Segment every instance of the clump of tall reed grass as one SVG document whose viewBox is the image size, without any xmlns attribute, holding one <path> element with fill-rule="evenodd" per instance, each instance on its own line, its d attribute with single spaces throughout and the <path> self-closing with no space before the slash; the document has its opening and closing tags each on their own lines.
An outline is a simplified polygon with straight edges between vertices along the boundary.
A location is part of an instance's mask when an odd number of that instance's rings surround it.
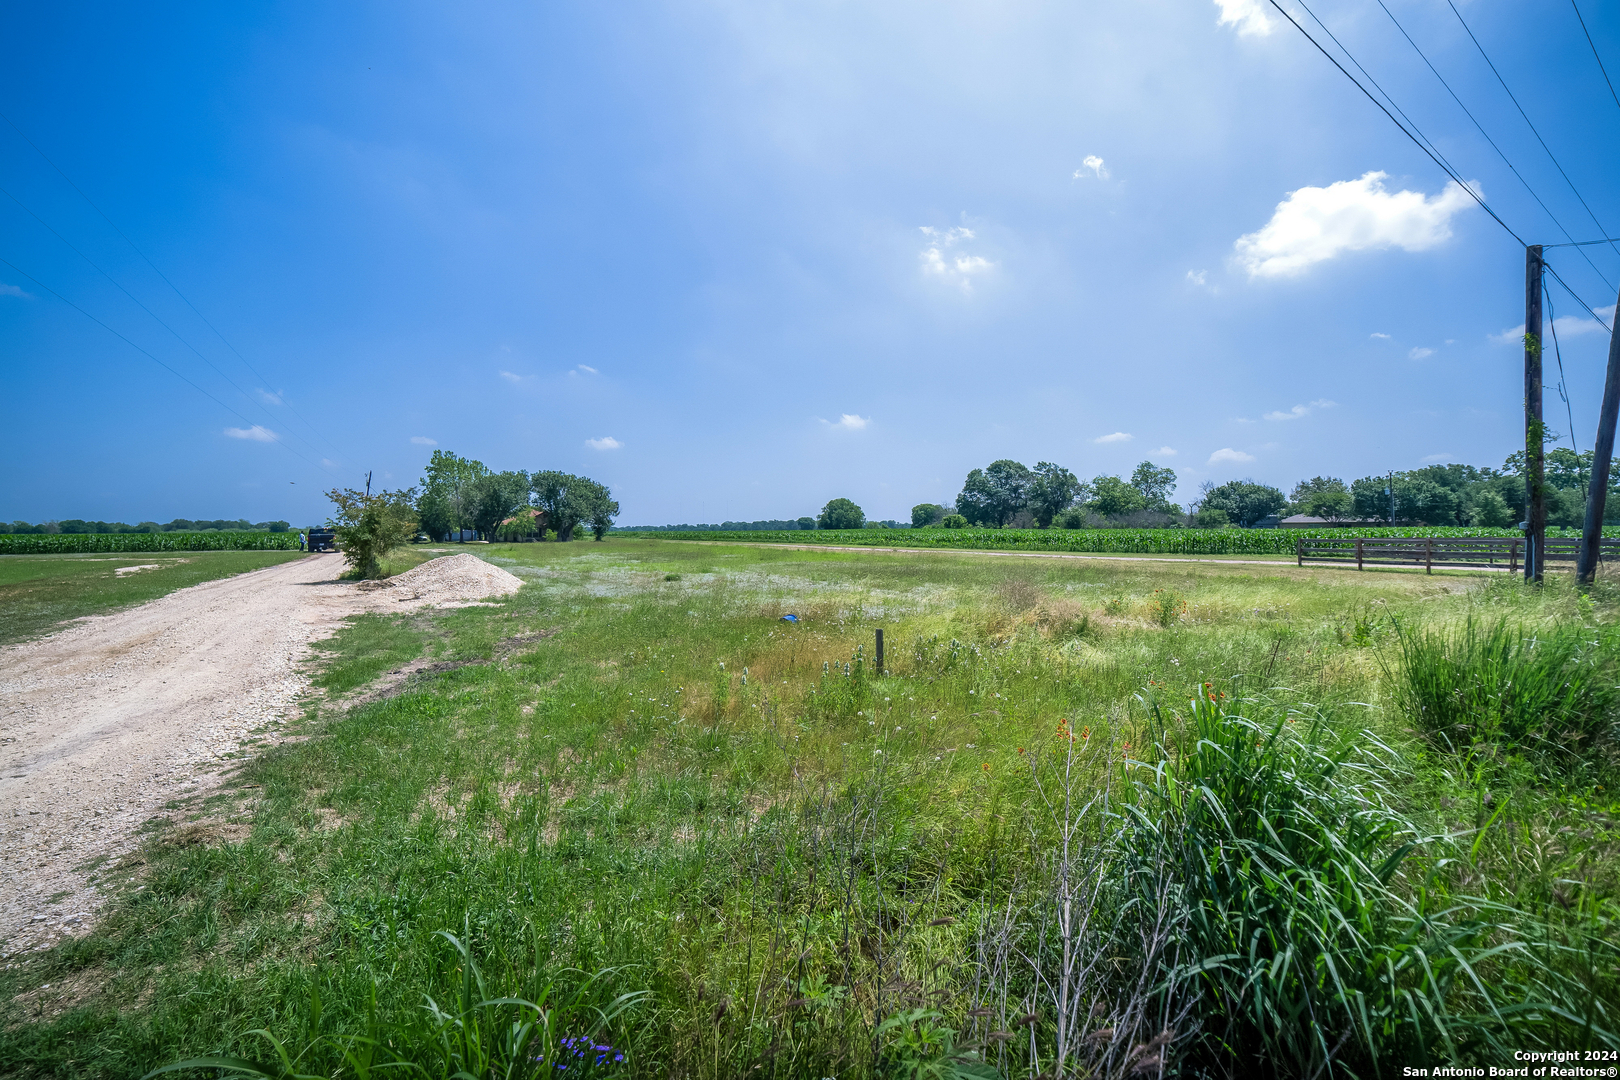
<svg viewBox="0 0 1620 1080">
<path fill-rule="evenodd" d="M 1470 617 L 1461 628 L 1449 631 L 1397 625 L 1401 669 L 1394 682 L 1396 702 L 1417 727 L 1448 748 L 1463 749 L 1480 744 L 1497 744 L 1526 749 L 1574 751 L 1613 736 L 1620 711 L 1620 630 L 1569 623 L 1531 628 L 1503 616 L 1489 621 Z"/>
</svg>

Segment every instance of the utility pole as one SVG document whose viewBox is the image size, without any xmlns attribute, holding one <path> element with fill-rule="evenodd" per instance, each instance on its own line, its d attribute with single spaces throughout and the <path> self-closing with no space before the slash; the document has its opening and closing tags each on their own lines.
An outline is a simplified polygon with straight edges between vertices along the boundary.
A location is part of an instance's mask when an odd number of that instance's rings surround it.
<svg viewBox="0 0 1620 1080">
<path fill-rule="evenodd" d="M 369 469 L 366 478 L 366 495 L 368 499 L 370 495 L 371 481 L 372 474 Z"/>
<path fill-rule="evenodd" d="M 1543 577 L 1544 549 L 1546 525 L 1542 364 L 1542 295 L 1543 249 L 1539 244 L 1526 247 L 1524 358 L 1525 371 L 1526 489 L 1527 496 L 1525 577 L 1527 582 L 1540 583 Z"/>
<path fill-rule="evenodd" d="M 1613 332 L 1611 337 L 1605 386 L 1594 448 L 1594 455 L 1581 542 L 1577 564 L 1577 583 L 1583 588 L 1593 582 L 1600 557 L 1602 525 L 1616 430 L 1617 415 L 1620 411 L 1620 332 Z"/>
<path fill-rule="evenodd" d="M 1395 523 L 1395 499 L 1393 487 L 1393 470 L 1388 473 L 1386 484 L 1386 494 L 1389 500 L 1389 523 L 1392 528 Z"/>
</svg>

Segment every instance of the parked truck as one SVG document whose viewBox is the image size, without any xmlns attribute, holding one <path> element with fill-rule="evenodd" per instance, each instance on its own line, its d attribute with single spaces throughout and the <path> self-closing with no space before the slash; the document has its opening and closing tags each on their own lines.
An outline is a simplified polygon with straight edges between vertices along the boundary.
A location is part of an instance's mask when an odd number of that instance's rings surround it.
<svg viewBox="0 0 1620 1080">
<path fill-rule="evenodd" d="M 307 530 L 306 535 L 307 550 L 311 552 L 337 552 L 335 533 L 332 528 L 323 526 L 312 526 Z"/>
</svg>

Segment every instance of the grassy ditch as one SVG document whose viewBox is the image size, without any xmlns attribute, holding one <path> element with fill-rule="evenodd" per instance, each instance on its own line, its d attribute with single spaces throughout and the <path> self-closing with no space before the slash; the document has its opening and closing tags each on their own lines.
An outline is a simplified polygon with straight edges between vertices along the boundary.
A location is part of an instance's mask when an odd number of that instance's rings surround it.
<svg viewBox="0 0 1620 1080">
<path fill-rule="evenodd" d="M 1603 626 L 1610 607 L 1508 581 L 1211 564 L 1069 564 L 933 555 L 923 558 L 614 540 L 604 544 L 494 546 L 481 552 L 530 581 L 498 606 L 356 622 L 334 641 L 323 679 L 336 692 L 423 652 L 436 662 L 374 701 L 311 711 L 310 736 L 249 765 L 233 798 L 184 808 L 146 850 L 142 892 L 121 900 L 95 934 L 0 970 L 0 1075 L 130 1077 L 191 1055 L 234 1054 L 273 1068 L 276 1039 L 304 1074 L 358 1076 L 353 1061 L 409 1060 L 422 1076 L 551 1075 L 559 1063 L 604 1075 L 718 1077 L 1141 1075 L 1397 1075 L 1404 1065 L 1502 1063 L 1510 1050 L 1615 1048 L 1618 805 L 1606 731 L 1577 761 L 1502 735 L 1460 747 L 1402 709 L 1414 683 L 1401 649 L 1418 628 L 1449 644 L 1470 625 Z M 250 826 L 240 842 L 181 842 L 216 820 Z"/>
<path fill-rule="evenodd" d="M 10 555 L 0 559 L 0 645 L 31 639 L 53 630 L 68 620 L 144 603 L 181 588 L 278 564 L 300 557 L 296 551 L 201 551 L 182 554 L 124 555 Z"/>
</svg>

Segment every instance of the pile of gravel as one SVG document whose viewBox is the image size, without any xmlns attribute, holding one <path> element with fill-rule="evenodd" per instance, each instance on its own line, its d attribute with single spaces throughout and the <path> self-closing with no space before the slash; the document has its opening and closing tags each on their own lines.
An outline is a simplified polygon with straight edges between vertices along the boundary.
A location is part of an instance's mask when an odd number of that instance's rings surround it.
<svg viewBox="0 0 1620 1080">
<path fill-rule="evenodd" d="M 462 553 L 433 559 L 407 572 L 388 579 L 385 586 L 403 592 L 399 599 L 423 600 L 435 603 L 469 601 L 512 594 L 519 590 L 523 583 L 518 577 L 471 554 Z"/>
</svg>

